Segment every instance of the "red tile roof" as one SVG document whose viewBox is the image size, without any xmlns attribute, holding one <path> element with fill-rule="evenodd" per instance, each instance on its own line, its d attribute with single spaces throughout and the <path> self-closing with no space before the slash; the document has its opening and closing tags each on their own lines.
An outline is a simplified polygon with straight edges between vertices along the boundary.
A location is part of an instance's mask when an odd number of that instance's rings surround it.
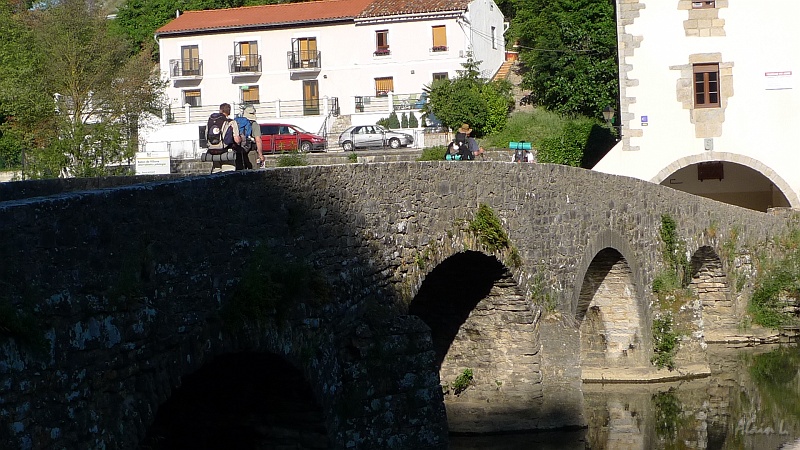
<svg viewBox="0 0 800 450">
<path fill-rule="evenodd" d="M 420 13 L 425 13 L 451 11 L 465 11 L 471 0 L 373 0 L 358 17 L 373 17 Z"/>
<path fill-rule="evenodd" d="M 323 0 L 298 3 L 290 3 L 225 9 L 183 12 L 180 16 L 155 31 L 157 35 L 185 33 L 189 32 L 231 29 L 247 27 L 268 26 L 302 23 L 312 23 L 351 19 L 357 16 L 372 0 Z"/>
<path fill-rule="evenodd" d="M 274 26 L 307 23 L 316 23 L 350 19 L 408 14 L 466 10 L 470 0 L 323 0 L 297 3 L 289 3 L 215 10 L 187 11 L 155 31 L 157 35 L 179 34 L 196 32 L 266 26 Z"/>
</svg>

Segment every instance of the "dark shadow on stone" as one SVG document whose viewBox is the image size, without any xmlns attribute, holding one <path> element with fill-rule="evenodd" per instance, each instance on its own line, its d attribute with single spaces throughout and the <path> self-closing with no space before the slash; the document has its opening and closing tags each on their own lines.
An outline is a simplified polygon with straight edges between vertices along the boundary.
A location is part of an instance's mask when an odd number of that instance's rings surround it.
<svg viewBox="0 0 800 450">
<path fill-rule="evenodd" d="M 329 447 L 322 411 L 315 400 L 309 385 L 300 372 L 281 357 L 272 354 L 246 352 L 223 355 L 206 364 L 198 372 L 182 377 L 182 386 L 174 391 L 168 401 L 160 406 L 155 420 L 140 448 L 149 450 L 166 449 L 245 449 L 270 448 L 324 449 Z"/>
<path fill-rule="evenodd" d="M 615 134 L 617 131 L 598 125 L 594 125 L 591 130 L 584 149 L 580 167 L 588 169 L 592 168 L 616 145 L 617 141 Z"/>
<path fill-rule="evenodd" d="M 409 313 L 420 317 L 431 329 L 432 340 L 436 354 L 436 366 L 438 371 L 446 354 L 459 330 L 479 301 L 487 296 L 495 282 L 502 278 L 507 269 L 496 258 L 474 251 L 467 251 L 452 256 L 444 261 L 428 274 L 419 291 L 409 308 Z"/>
</svg>

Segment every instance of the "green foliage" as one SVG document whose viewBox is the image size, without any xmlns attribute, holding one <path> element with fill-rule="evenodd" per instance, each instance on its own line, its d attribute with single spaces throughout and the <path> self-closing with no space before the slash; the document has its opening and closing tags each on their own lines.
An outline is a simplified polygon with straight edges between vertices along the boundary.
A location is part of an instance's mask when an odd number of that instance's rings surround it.
<svg viewBox="0 0 800 450">
<path fill-rule="evenodd" d="M 687 255 L 686 254 L 686 246 L 684 242 L 677 234 L 677 225 L 675 221 L 671 216 L 664 214 L 661 218 L 661 225 L 659 235 L 663 245 L 662 250 L 662 254 L 665 263 L 669 271 L 673 272 L 678 278 L 680 287 L 685 287 L 691 282 L 691 272 Z"/>
<path fill-rule="evenodd" d="M 457 377 L 454 381 L 451 386 L 453 390 L 454 395 L 458 396 L 468 388 L 471 384 L 473 380 L 473 373 L 472 369 L 466 368 Z"/>
<path fill-rule="evenodd" d="M 460 71 L 457 78 L 446 80 L 436 80 L 424 89 L 428 94 L 429 100 L 423 108 L 424 116 L 434 115 L 446 126 L 452 129 L 458 129 L 462 123 L 469 123 L 473 131 L 473 136 L 481 136 L 499 131 L 505 126 L 508 114 L 513 106 L 513 98 L 511 94 L 511 86 L 507 81 L 497 82 L 482 79 L 477 69 L 479 62 L 473 61 L 471 53 L 466 62 L 461 65 L 465 69 Z"/>
<path fill-rule="evenodd" d="M 600 118 L 604 107 L 617 104 L 618 92 L 617 42 L 614 3 L 606 0 L 515 0 L 516 14 L 508 35 L 520 39 L 520 59 L 528 70 L 523 75 L 523 87 L 532 89 L 532 101 L 547 109 L 565 114 L 580 114 L 590 117 Z"/>
<path fill-rule="evenodd" d="M 655 428 L 657 436 L 670 442 L 675 442 L 678 437 L 678 432 L 685 427 L 685 419 L 682 413 L 682 406 L 675 393 L 675 388 L 671 388 L 667 391 L 653 394 L 651 398 L 653 404 L 655 415 Z"/>
<path fill-rule="evenodd" d="M 260 246 L 255 248 L 251 257 L 244 267 L 244 273 L 229 302 L 223 306 L 222 315 L 226 328 L 230 330 L 237 330 L 248 325 L 261 325 L 273 319 L 280 323 L 287 318 L 289 311 L 300 303 L 306 303 L 316 307 L 330 300 L 330 287 L 326 280 L 306 262 L 289 260 L 280 257 L 265 247 Z"/>
<path fill-rule="evenodd" d="M 418 128 L 419 124 L 418 120 L 415 115 L 413 111 L 409 113 L 408 124 L 408 128 Z"/>
<path fill-rule="evenodd" d="M 602 127 L 597 120 L 582 117 L 571 118 L 541 109 L 536 109 L 529 113 L 516 112 L 511 115 L 503 129 L 486 137 L 484 143 L 487 147 L 506 148 L 511 141 L 529 141 L 537 151 L 537 161 L 545 163 L 555 163 L 590 168 L 613 146 L 614 139 L 607 128 Z"/>
<path fill-rule="evenodd" d="M 408 128 L 409 126 L 409 122 L 407 114 L 404 111 L 401 115 L 401 119 L 400 124 L 401 122 L 401 128 Z"/>
<path fill-rule="evenodd" d="M 491 208 L 488 205 L 481 203 L 474 218 L 468 225 L 469 231 L 476 235 L 480 243 L 485 246 L 488 250 L 493 252 L 511 247 L 511 243 L 499 219 Z"/>
<path fill-rule="evenodd" d="M 659 368 L 666 367 L 672 371 L 675 367 L 674 357 L 678 349 L 679 335 L 674 329 L 672 314 L 667 312 L 653 319 L 654 356 L 651 358 L 651 362 Z"/>
<path fill-rule="evenodd" d="M 395 129 L 400 128 L 400 122 L 396 114 L 393 110 L 388 117 L 388 119 L 386 123 L 387 128 L 391 129 Z"/>
<path fill-rule="evenodd" d="M 276 163 L 277 167 L 304 166 L 308 165 L 308 160 L 307 155 L 296 151 L 293 151 L 282 154 L 277 158 Z"/>
<path fill-rule="evenodd" d="M 353 163 L 357 163 L 358 161 L 358 157 L 356 153 L 354 152 L 353 152 L 348 155 L 348 162 Z"/>
<path fill-rule="evenodd" d="M 417 161 L 433 161 L 444 160 L 446 154 L 447 148 L 444 146 L 435 146 L 423 149 L 420 155 L 417 159 Z"/>
</svg>

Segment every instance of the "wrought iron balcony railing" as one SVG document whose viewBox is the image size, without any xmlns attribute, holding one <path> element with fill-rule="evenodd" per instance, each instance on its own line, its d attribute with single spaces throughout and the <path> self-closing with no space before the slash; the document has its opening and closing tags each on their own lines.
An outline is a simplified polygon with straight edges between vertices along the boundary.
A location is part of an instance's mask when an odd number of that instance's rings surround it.
<svg viewBox="0 0 800 450">
<path fill-rule="evenodd" d="M 232 74 L 256 74 L 262 72 L 262 59 L 260 55 L 256 54 L 242 54 L 238 55 L 228 55 L 228 62 L 229 72 Z"/>
<path fill-rule="evenodd" d="M 287 63 L 290 70 L 321 70 L 321 51 L 310 51 L 302 50 L 300 51 L 293 51 L 287 52 Z"/>
<path fill-rule="evenodd" d="M 203 75 L 203 60 L 198 58 L 187 58 L 185 59 L 173 59 L 169 61 L 170 69 L 170 77 L 174 79 L 177 78 L 201 78 Z"/>
</svg>

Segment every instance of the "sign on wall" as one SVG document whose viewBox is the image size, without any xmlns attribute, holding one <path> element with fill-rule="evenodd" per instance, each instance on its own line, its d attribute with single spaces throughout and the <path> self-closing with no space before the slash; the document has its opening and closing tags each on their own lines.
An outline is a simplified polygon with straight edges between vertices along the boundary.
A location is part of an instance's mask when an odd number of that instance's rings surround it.
<svg viewBox="0 0 800 450">
<path fill-rule="evenodd" d="M 136 152 L 136 174 L 141 175 L 170 174 L 170 155 L 168 151 L 156 151 L 152 152 Z"/>
<path fill-rule="evenodd" d="M 793 87 L 792 71 L 774 71 L 770 72 L 765 72 L 765 90 L 779 90 L 792 89 Z"/>
</svg>

